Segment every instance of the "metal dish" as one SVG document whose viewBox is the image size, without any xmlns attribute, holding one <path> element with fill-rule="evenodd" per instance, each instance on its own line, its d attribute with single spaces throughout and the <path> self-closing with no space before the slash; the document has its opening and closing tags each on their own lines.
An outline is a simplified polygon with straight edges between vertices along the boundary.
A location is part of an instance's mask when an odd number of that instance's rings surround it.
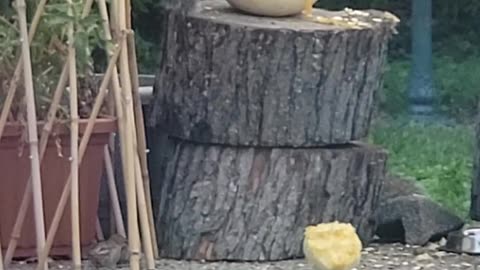
<svg viewBox="0 0 480 270">
<path fill-rule="evenodd" d="M 303 10 L 305 6 L 306 0 L 226 0 L 231 6 L 244 12 L 256 15 L 265 16 L 279 17 L 284 16 L 290 16 L 300 14 Z M 314 3 L 318 0 L 314 0 L 313 3 Z"/>
<path fill-rule="evenodd" d="M 472 255 L 480 255 L 480 227 L 473 227 L 475 228 L 470 228 L 463 230 L 455 231 L 451 233 L 447 236 L 447 241 L 444 247 L 440 247 L 440 250 L 456 253 L 466 253 Z"/>
</svg>

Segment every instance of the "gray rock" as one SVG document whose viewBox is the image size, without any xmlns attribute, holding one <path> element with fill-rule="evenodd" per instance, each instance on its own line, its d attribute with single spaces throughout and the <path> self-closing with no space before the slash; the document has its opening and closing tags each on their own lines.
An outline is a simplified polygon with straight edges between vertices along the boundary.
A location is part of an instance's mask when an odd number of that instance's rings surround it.
<svg viewBox="0 0 480 270">
<path fill-rule="evenodd" d="M 464 224 L 461 219 L 428 198 L 425 189 L 414 180 L 406 179 L 402 177 L 393 175 L 388 175 L 385 180 L 384 185 L 379 200 L 380 200 L 379 207 L 376 214 L 377 230 L 377 235 L 381 241 L 399 241 L 414 245 L 423 245 L 433 238 L 440 238 L 449 232 L 458 229 Z"/>
<path fill-rule="evenodd" d="M 431 239 L 443 237 L 450 232 L 461 228 L 464 224 L 463 220 L 451 213 L 447 210 L 423 195 L 415 194 L 405 195 L 387 199 L 382 202 L 377 210 L 376 219 L 378 225 L 376 232 L 380 239 L 394 241 L 402 241 L 408 244 L 415 245 L 424 245 Z"/>
</svg>

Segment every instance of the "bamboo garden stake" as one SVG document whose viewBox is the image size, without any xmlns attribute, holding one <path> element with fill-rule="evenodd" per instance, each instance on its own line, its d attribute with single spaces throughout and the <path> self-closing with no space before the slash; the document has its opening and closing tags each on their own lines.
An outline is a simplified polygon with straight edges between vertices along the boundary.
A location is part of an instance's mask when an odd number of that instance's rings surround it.
<svg viewBox="0 0 480 270">
<path fill-rule="evenodd" d="M 40 254 L 45 244 L 45 234 L 41 178 L 40 171 L 40 165 L 38 147 L 38 140 L 36 120 L 36 111 L 31 64 L 29 41 L 27 31 L 26 8 L 25 0 L 16 0 L 22 44 L 22 49 L 24 72 L 25 90 L 27 105 L 28 133 L 30 148 L 31 166 L 34 202 L 35 225 L 36 231 L 37 253 Z M 39 265 L 44 269 L 48 268 L 46 262 L 44 265 Z"/>
<path fill-rule="evenodd" d="M 137 132 L 133 132 L 133 142 L 137 147 L 134 156 L 135 180 L 137 192 L 137 197 L 138 209 L 140 216 L 140 222 L 143 239 L 144 250 L 148 269 L 154 269 L 155 267 L 153 241 L 152 235 L 155 231 L 152 229 L 148 211 L 148 205 L 151 205 L 150 200 L 145 200 L 151 197 L 145 194 L 151 192 L 145 190 L 145 178 L 142 178 L 141 162 L 138 144 Z M 138 85 L 138 75 L 132 74 L 133 66 L 136 62 L 136 58 L 133 58 L 130 52 L 128 56 L 129 64 L 129 73 L 131 76 L 132 88 L 137 87 Z M 134 121 L 138 120 L 138 107 L 136 107 L 135 118 L 131 123 L 133 131 L 137 131 L 139 128 L 139 123 Z M 137 91 L 133 90 L 132 95 L 132 101 L 136 106 L 134 97 L 136 91 L 138 93 L 138 88 Z M 130 30 L 127 37 L 131 40 L 133 36 Z M 131 44 L 127 43 L 127 47 Z M 141 103 L 140 105 L 140 111 L 141 109 Z M 143 127 L 143 122 L 141 124 Z M 145 153 L 145 148 L 143 152 Z"/>
<path fill-rule="evenodd" d="M 110 198 L 114 216 L 115 220 L 115 226 L 118 234 L 126 238 L 126 233 L 124 224 L 121 211 L 118 195 L 115 182 L 114 174 L 111 157 L 108 144 L 104 146 L 104 156 L 105 166 L 107 174 L 107 180 L 109 191 Z"/>
<path fill-rule="evenodd" d="M 0 241 L 0 270 L 4 270 L 4 266 L 2 254 L 2 246 Z"/>
<path fill-rule="evenodd" d="M 125 129 L 124 124 L 124 118 L 123 114 L 121 92 L 120 81 L 118 73 L 118 69 L 115 65 L 112 77 L 111 86 L 113 89 L 112 94 L 114 101 L 116 116 L 119 129 L 120 141 L 122 142 L 125 136 L 124 133 Z M 114 24 L 110 24 L 109 21 L 114 21 L 115 13 L 112 13 L 111 19 L 109 20 L 107 9 L 106 2 L 105 0 L 97 0 L 97 2 L 103 24 L 104 32 L 104 37 L 107 42 L 112 40 L 112 35 L 110 30 L 110 26 L 117 28 Z M 126 162 L 125 157 L 121 159 L 122 164 L 123 176 L 127 175 L 126 167 L 125 162 Z M 110 11 L 113 12 L 117 10 L 118 3 L 115 0 L 110 7 Z M 125 144 L 120 143 L 121 156 L 124 157 L 125 149 Z"/>
<path fill-rule="evenodd" d="M 68 34 L 69 67 L 70 103 L 71 129 L 70 128 L 71 139 L 70 143 L 71 149 L 70 153 L 71 177 L 71 214 L 72 236 L 72 248 L 73 266 L 75 270 L 81 270 L 81 264 L 80 233 L 79 200 L 79 189 L 78 140 L 79 139 L 78 132 L 79 127 L 78 110 L 77 72 L 76 67 L 76 53 L 74 41 L 74 26 L 73 21 L 69 23 Z M 69 5 L 69 15 L 73 17 L 73 4 L 71 0 L 67 0 Z"/>
<path fill-rule="evenodd" d="M 117 233 L 116 226 L 116 222 L 112 222 L 114 219 L 115 221 L 115 215 L 113 211 L 109 211 L 109 225 L 110 225 L 108 229 L 109 229 L 110 236 L 111 235 L 113 235 Z M 124 237 L 126 240 L 126 235 Z M 113 210 L 113 207 L 112 208 Z"/>
<path fill-rule="evenodd" d="M 97 118 L 102 104 L 106 94 L 107 85 L 112 73 L 114 64 L 118 58 L 121 50 L 121 47 L 117 45 L 117 47 L 110 61 L 102 82 L 89 118 L 79 146 L 79 166 L 81 163 L 84 155 Z M 64 187 L 56 210 L 49 229 L 45 246 L 38 259 L 38 263 L 37 270 L 41 270 L 40 265 L 46 262 L 49 253 L 66 205 L 70 193 L 71 183 L 71 176 L 69 176 Z M 123 35 L 120 39 L 126 39 Z"/>
<path fill-rule="evenodd" d="M 150 200 L 146 201 L 147 196 L 144 184 L 145 179 L 142 180 L 141 162 L 139 157 L 137 131 L 139 129 L 138 117 L 138 107 L 136 107 L 137 111 L 135 111 L 135 118 L 128 124 L 132 125 L 131 129 L 133 132 L 132 137 L 134 146 L 137 146 L 134 153 L 134 160 L 135 180 L 137 200 L 142 236 L 144 250 L 148 269 L 154 269 L 155 267 L 154 254 L 152 240 L 152 234 L 155 230 L 152 230 L 148 212 L 148 207 Z M 128 50 L 129 43 L 127 43 L 128 64 L 129 68 L 128 72 L 131 77 L 131 87 L 133 88 L 138 86 L 138 74 L 132 74 L 133 64 L 136 70 L 136 58 L 132 58 L 131 50 Z M 134 96 L 136 92 L 138 93 L 138 87 L 137 92 L 134 89 L 131 93 L 133 105 L 136 105 Z M 131 37 L 133 37 L 131 29 L 128 29 L 127 40 L 131 40 Z M 126 19 L 130 16 L 127 14 Z M 143 126 L 143 122 L 139 125 Z M 140 111 L 141 109 L 141 103 L 140 105 Z M 132 105 L 132 110 L 134 109 Z M 145 148 L 143 152 L 145 153 Z"/>
<path fill-rule="evenodd" d="M 142 230 L 143 250 L 144 250 L 147 264 L 147 269 L 151 270 L 155 268 L 155 264 L 153 250 L 151 233 L 150 228 L 150 224 L 148 220 L 148 216 L 147 205 L 145 196 L 145 192 L 141 175 L 140 162 L 138 156 L 136 156 L 134 162 L 135 160 L 135 180 L 137 192 L 137 197 L 138 209 L 140 216 L 141 232 Z"/>
<path fill-rule="evenodd" d="M 114 101 L 116 116 L 117 120 L 119 137 L 121 142 L 124 140 L 125 135 L 124 134 L 125 127 L 124 126 L 124 119 L 123 115 L 120 81 L 118 73 L 118 69 L 116 65 L 115 65 L 111 81 L 111 87 L 114 89 L 111 91 Z M 117 1 L 113 1 L 110 7 L 110 11 L 113 12 L 110 20 L 108 16 L 106 1 L 104 0 L 97 0 L 99 10 L 103 24 L 104 32 L 104 37 L 107 42 L 112 41 L 111 26 L 116 28 L 115 24 L 109 24 L 109 20 L 114 21 L 115 15 L 114 11 L 116 11 L 118 6 Z M 126 167 L 124 158 L 121 158 L 123 176 L 127 175 Z M 125 146 L 120 142 L 120 148 L 121 156 L 124 157 L 125 150 Z M 111 146 L 114 145 L 114 139 L 112 136 Z"/>
<path fill-rule="evenodd" d="M 120 87 L 120 81 L 117 69 L 115 65 L 112 79 L 113 93 L 115 101 L 115 108 L 119 130 L 120 140 L 120 148 L 123 173 L 125 185 L 125 191 L 127 199 L 128 238 L 130 255 L 130 269 L 136 270 L 140 269 L 140 249 L 138 225 L 138 218 L 136 196 L 134 166 L 133 160 L 134 150 L 132 137 L 127 135 L 132 135 L 132 131 L 128 129 L 129 125 L 128 116 L 128 112 L 125 112 L 124 100 L 128 102 L 128 95 L 124 96 L 131 90 Z M 111 40 L 112 36 L 109 29 L 119 30 L 119 24 L 109 25 L 109 21 L 106 4 L 105 0 L 97 0 L 105 31 L 105 40 Z M 113 1 L 110 7 L 112 12 L 111 21 L 118 22 L 119 12 L 119 7 L 123 4 L 119 1 Z M 122 52 L 127 49 L 125 40 L 119 44 L 122 48 Z M 122 85 L 126 78 L 122 77 Z M 125 69 L 124 67 L 122 76 L 125 74 Z M 128 82 L 127 86 L 131 84 Z M 121 33 L 125 34 L 125 31 Z"/>
<path fill-rule="evenodd" d="M 127 199 L 128 227 L 128 238 L 130 249 L 130 269 L 135 270 L 140 270 L 140 243 L 138 225 L 138 218 L 137 205 L 135 175 L 135 159 L 136 153 L 133 138 L 135 130 L 133 130 L 133 112 L 131 92 L 131 83 L 128 68 L 128 64 L 127 43 L 125 39 L 121 42 L 122 51 L 120 57 L 120 77 L 124 104 L 123 105 L 124 112 L 123 112 L 125 124 L 125 140 L 121 143 L 125 145 L 125 155 L 122 157 L 126 159 L 126 166 L 127 174 L 125 176 Z M 119 20 L 120 30 L 125 31 L 125 1 L 119 1 L 119 14 L 117 17 Z"/>
<path fill-rule="evenodd" d="M 97 215 L 96 226 L 97 239 L 100 241 L 104 241 L 105 239 L 104 234 L 102 229 L 100 220 Z"/>
<path fill-rule="evenodd" d="M 120 133 L 121 137 L 122 155 L 122 160 L 124 160 L 124 172 L 125 188 L 127 200 L 128 239 L 130 254 L 130 269 L 135 270 L 140 270 L 140 240 L 138 226 L 138 218 L 136 192 L 134 155 L 136 154 L 133 137 L 135 131 L 131 129 L 134 127 L 131 91 L 131 83 L 129 75 L 129 71 L 127 46 L 127 42 L 124 38 L 120 44 L 122 48 L 120 59 L 120 75 L 122 99 L 119 92 L 115 92 L 115 99 L 117 108 L 117 114 L 122 110 L 123 117 L 122 121 L 119 120 Z M 119 24 L 112 26 L 114 29 L 118 29 L 126 34 L 125 13 L 125 1 L 112 1 L 112 8 L 115 12 L 115 21 Z"/>
<path fill-rule="evenodd" d="M 132 57 L 132 51 L 127 48 L 132 45 L 127 41 L 134 37 L 131 27 L 131 5 L 129 0 L 124 0 L 124 3 L 120 5 L 119 14 L 119 28 L 127 31 L 127 40 L 124 45 L 126 49 L 120 59 L 121 63 L 120 71 L 122 75 L 122 86 L 126 95 L 125 99 L 127 103 L 125 108 L 128 119 L 127 123 L 129 124 L 131 129 L 134 148 L 134 167 L 137 201 L 140 218 L 140 223 L 142 231 L 144 251 L 147 262 L 147 269 L 155 269 L 155 264 L 153 251 L 151 223 L 148 213 L 148 207 L 146 201 L 146 192 L 144 186 L 144 181 L 149 179 L 142 179 L 141 164 L 138 149 L 137 129 L 139 124 L 143 127 L 143 119 L 142 123 L 138 123 L 138 116 L 143 115 L 141 111 L 141 105 L 135 107 L 135 91 L 131 89 L 137 87 L 136 91 L 138 94 L 138 74 L 132 74 L 132 71 L 138 73 L 136 65 L 136 58 Z M 143 150 L 145 154 L 145 137 L 143 137 Z M 138 110 L 140 108 L 140 114 Z M 132 120 L 132 116 L 135 116 Z"/>
<path fill-rule="evenodd" d="M 140 162 L 147 204 L 148 218 L 151 235 L 151 240 L 153 247 L 153 251 L 155 258 L 159 258 L 158 248 L 154 222 L 151 195 L 150 182 L 147 159 L 147 148 L 143 113 L 139 89 L 140 85 L 139 81 L 136 52 L 135 39 L 133 30 L 127 37 L 130 66 L 130 71 L 132 82 L 133 93 L 132 93 L 135 112 L 135 118 L 137 134 L 137 150 L 140 158 Z"/>
<path fill-rule="evenodd" d="M 123 173 L 125 185 L 125 191 L 127 199 L 128 236 L 130 256 L 130 268 L 136 270 L 140 268 L 140 243 L 137 220 L 138 218 L 136 205 L 135 188 L 135 179 L 132 178 L 133 168 L 133 157 L 134 151 L 131 145 L 133 141 L 129 139 L 127 134 L 131 134 L 128 129 L 128 122 L 123 101 L 129 98 L 121 96 L 129 91 L 120 87 L 120 81 L 118 75 L 117 67 L 115 65 L 112 79 L 113 93 L 115 101 L 115 108 L 119 130 L 120 140 L 120 148 Z M 97 0 L 105 31 L 105 38 L 107 41 L 113 39 L 109 29 L 119 30 L 119 24 L 109 25 L 109 19 L 105 0 Z M 118 22 L 117 18 L 119 14 L 119 7 L 122 3 L 118 1 L 113 1 L 110 7 L 112 12 L 111 21 Z M 122 51 L 128 49 L 123 45 L 127 42 L 121 42 Z M 130 153 L 126 150 L 130 148 Z"/>
</svg>

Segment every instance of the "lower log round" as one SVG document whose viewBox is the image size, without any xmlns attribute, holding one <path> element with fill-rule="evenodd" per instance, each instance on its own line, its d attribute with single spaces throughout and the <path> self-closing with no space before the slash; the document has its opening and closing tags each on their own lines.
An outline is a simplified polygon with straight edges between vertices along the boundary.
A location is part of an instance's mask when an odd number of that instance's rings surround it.
<svg viewBox="0 0 480 270">
<path fill-rule="evenodd" d="M 175 151 L 166 171 L 164 179 L 157 191 L 160 196 L 157 229 L 161 256 L 176 259 L 252 261 L 269 261 L 303 257 L 301 246 L 306 225 L 336 220 L 353 223 L 364 244 L 372 239 L 375 227 L 373 214 L 378 202 L 378 194 L 382 187 L 385 174 L 386 152 L 368 145 L 353 144 L 340 147 L 299 149 L 239 148 L 196 144 L 182 141 L 173 141 Z"/>
</svg>

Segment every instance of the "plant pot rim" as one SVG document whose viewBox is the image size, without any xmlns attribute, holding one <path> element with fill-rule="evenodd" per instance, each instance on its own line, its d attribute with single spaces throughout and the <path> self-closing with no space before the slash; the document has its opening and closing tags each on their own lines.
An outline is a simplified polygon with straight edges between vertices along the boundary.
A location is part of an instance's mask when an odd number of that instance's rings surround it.
<svg viewBox="0 0 480 270">
<path fill-rule="evenodd" d="M 103 133 L 111 133 L 117 131 L 117 118 L 109 116 L 107 117 L 103 117 L 95 119 L 95 124 L 92 132 L 98 134 Z M 4 132 L 3 137 L 14 137 L 21 136 L 24 131 L 25 131 L 26 127 L 24 124 L 16 122 L 7 122 L 5 128 Z M 69 133 L 69 120 L 63 120 L 59 121 L 56 121 L 52 127 L 51 134 L 60 135 L 64 135 Z M 85 132 L 86 127 L 88 123 L 88 119 L 79 119 L 79 133 L 82 134 Z M 46 121 L 38 121 L 37 126 L 37 130 L 41 131 Z"/>
</svg>

